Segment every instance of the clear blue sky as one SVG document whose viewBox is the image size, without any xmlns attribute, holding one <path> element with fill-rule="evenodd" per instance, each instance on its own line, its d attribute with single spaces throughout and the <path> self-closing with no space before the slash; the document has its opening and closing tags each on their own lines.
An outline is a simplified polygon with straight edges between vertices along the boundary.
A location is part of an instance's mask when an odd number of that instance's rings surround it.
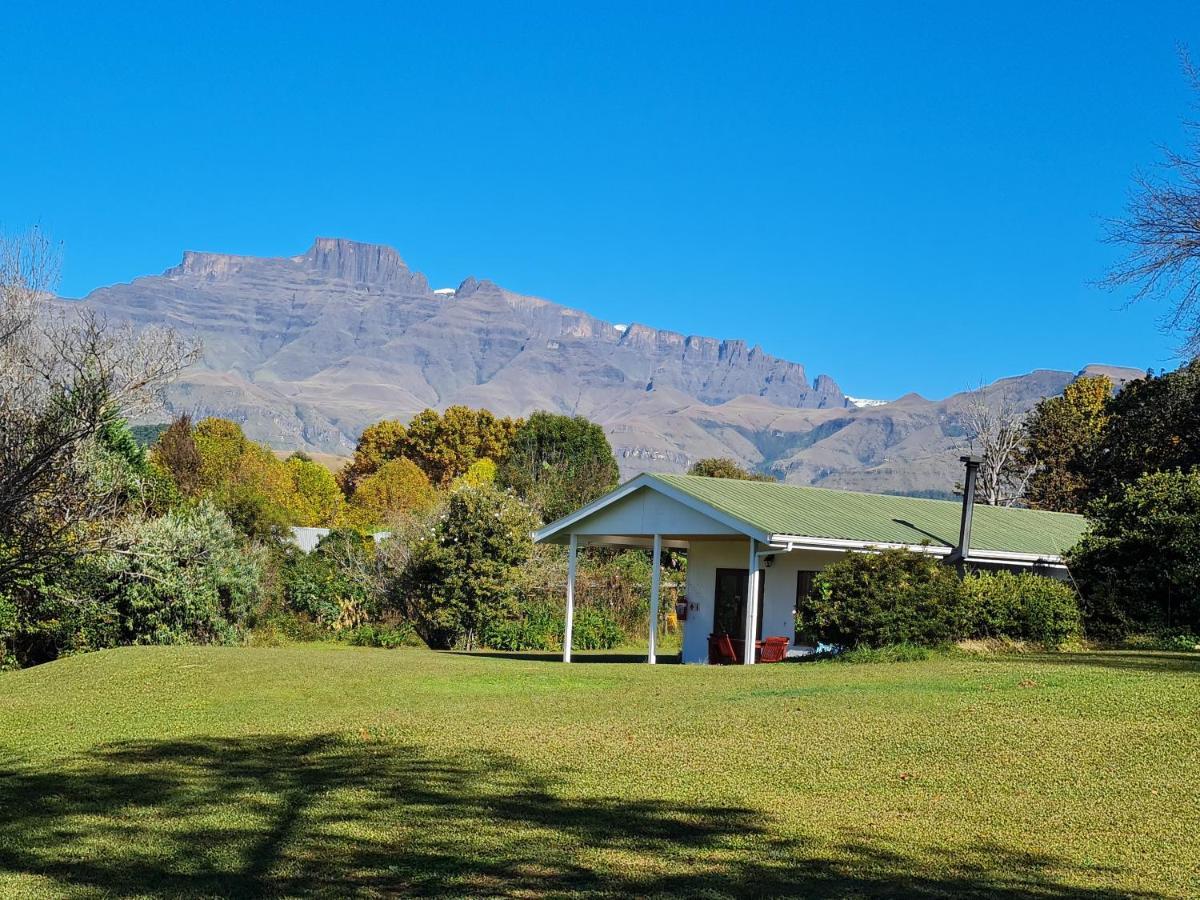
<svg viewBox="0 0 1200 900">
<path fill-rule="evenodd" d="M 1 30 L 0 225 L 11 231 L 37 222 L 65 244 L 64 294 L 72 295 L 171 266 L 185 248 L 265 255 L 297 255 L 319 234 L 389 243 L 440 287 L 474 274 L 608 318 L 721 337 L 741 337 L 834 377 L 853 395 L 888 398 L 908 390 L 939 397 L 981 381 L 1040 367 L 1075 369 L 1091 361 L 1171 367 L 1175 341 L 1157 332 L 1155 307 L 1130 309 L 1088 284 L 1102 274 L 1114 251 L 1099 243 L 1102 219 L 1121 210 L 1133 170 L 1155 163 L 1157 143 L 1178 143 L 1190 99 L 1175 53 L 1181 42 L 1200 52 L 1200 8 L 1193 2 L 946 4 L 497 4 L 493 6 L 296 3 L 250 9 L 238 4 L 20 4 L 6 10 Z"/>
</svg>

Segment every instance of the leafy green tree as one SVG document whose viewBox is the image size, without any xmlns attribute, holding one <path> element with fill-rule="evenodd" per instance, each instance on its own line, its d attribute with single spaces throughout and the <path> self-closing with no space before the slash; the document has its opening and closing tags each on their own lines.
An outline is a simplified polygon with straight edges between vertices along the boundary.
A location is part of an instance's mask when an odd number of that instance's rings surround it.
<svg viewBox="0 0 1200 900">
<path fill-rule="evenodd" d="M 402 422 L 394 420 L 382 420 L 364 429 L 357 443 L 354 455 L 338 475 L 338 480 L 347 498 L 353 494 L 359 480 L 375 472 L 385 461 L 403 456 L 407 429 Z"/>
<path fill-rule="evenodd" d="M 499 462 L 508 455 L 510 443 L 519 424 L 516 420 L 497 417 L 486 409 L 474 409 L 464 406 L 450 406 L 441 416 L 431 408 L 418 413 L 409 424 L 400 454 L 412 460 L 425 472 L 431 483 L 440 488 L 446 487 L 456 478 L 466 473 L 472 464 L 484 458 Z"/>
<path fill-rule="evenodd" d="M 1183 629 L 1200 632 L 1200 468 L 1192 470 L 1148 473 L 1097 502 L 1089 509 L 1090 530 L 1071 555 L 1071 568 L 1084 596 L 1088 633 L 1103 637 L 1121 635 L 1138 630 Z"/>
<path fill-rule="evenodd" d="M 619 470 L 610 445 L 601 426 L 580 416 L 571 417 L 544 412 L 535 412 L 515 432 L 507 458 L 499 466 L 498 482 L 511 488 L 539 512 L 546 521 L 552 521 L 612 490 L 618 483 Z"/>
<path fill-rule="evenodd" d="M 285 463 L 292 480 L 292 489 L 289 506 L 292 522 L 297 525 L 307 526 L 331 527 L 340 523 L 345 514 L 345 501 L 334 475 L 323 466 L 299 454 L 293 454 Z"/>
<path fill-rule="evenodd" d="M 1144 474 L 1178 469 L 1185 472 L 1200 464 L 1200 358 L 1173 372 L 1128 383 L 1106 406 L 1108 421 L 1097 447 L 1091 496 L 1120 495 L 1126 485 L 1131 484 Z"/>
<path fill-rule="evenodd" d="M 397 604 L 429 646 L 475 648 L 490 624 L 511 619 L 516 609 L 516 582 L 520 567 L 527 562 L 533 549 L 531 533 L 536 523 L 528 507 L 510 494 L 493 489 L 463 487 L 450 494 L 444 511 L 429 529 L 419 532 L 410 549 L 410 557 L 395 586 Z"/>
<path fill-rule="evenodd" d="M 247 535 L 264 539 L 278 534 L 280 530 L 293 523 L 292 509 L 296 505 L 294 475 L 270 450 L 248 439 L 238 424 L 220 418 L 206 418 L 195 426 L 193 437 L 200 459 L 202 493 L 228 514 L 233 523 Z"/>
<path fill-rule="evenodd" d="M 399 516 L 417 514 L 426 510 L 433 504 L 436 494 L 426 475 L 417 465 L 407 458 L 395 458 L 386 461 L 373 473 L 359 480 L 351 501 L 352 516 L 356 522 L 365 526 L 377 525 L 387 523 Z"/>
<path fill-rule="evenodd" d="M 692 463 L 686 474 L 697 476 L 743 480 L 770 482 L 777 480 L 768 475 L 747 470 L 738 465 L 734 460 L 727 458 L 704 458 Z"/>
<path fill-rule="evenodd" d="M 1024 499 L 1032 508 L 1078 513 L 1084 512 L 1094 474 L 1092 470 L 1097 456 L 1097 449 L 1109 420 L 1107 409 L 1113 386 L 1110 379 L 1103 375 L 1080 378 L 1068 385 L 1062 395 L 1040 401 L 1026 421 L 1025 456 L 1034 469 L 1026 485 Z"/>
</svg>

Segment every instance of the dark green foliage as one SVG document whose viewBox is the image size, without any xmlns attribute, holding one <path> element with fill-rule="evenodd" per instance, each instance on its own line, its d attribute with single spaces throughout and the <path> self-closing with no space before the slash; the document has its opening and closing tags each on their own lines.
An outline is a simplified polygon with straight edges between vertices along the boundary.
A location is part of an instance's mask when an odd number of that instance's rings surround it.
<svg viewBox="0 0 1200 900">
<path fill-rule="evenodd" d="M 1116 637 L 1138 630 L 1184 629 L 1200 633 L 1200 469 L 1187 472 L 1162 472 L 1144 475 L 1119 490 L 1114 496 L 1097 501 L 1090 510 L 1091 529 L 1071 556 L 1072 570 L 1083 592 L 1088 633 L 1100 637 Z"/>
<path fill-rule="evenodd" d="M 1058 647 L 1081 632 L 1081 613 L 1077 594 L 1071 586 L 1047 577 L 1025 572 L 1018 574 L 1000 572 L 971 574 L 964 582 L 968 603 L 969 637 L 990 637 L 1032 641 L 1050 647 Z"/>
<path fill-rule="evenodd" d="M 822 641 L 845 647 L 870 646 L 909 643 L 935 647 L 966 636 L 967 605 L 965 591 L 956 573 L 931 555 L 901 550 L 885 550 L 878 553 L 850 553 L 826 567 L 816 578 L 814 590 L 797 605 L 797 629 L 817 634 Z"/>
<path fill-rule="evenodd" d="M 156 442 L 162 433 L 168 429 L 170 423 L 158 423 L 160 424 L 142 425 L 135 425 L 130 428 L 132 436 L 139 446 L 143 448 L 148 448 Z"/>
<path fill-rule="evenodd" d="M 882 647 L 896 645 L 937 646 L 968 638 L 1002 638 L 1033 641 L 1054 648 L 1079 634 L 1081 615 L 1076 593 L 1068 585 L 1032 573 L 982 572 L 960 580 L 956 572 L 930 555 L 902 550 L 891 550 L 869 554 L 850 553 L 825 568 L 816 578 L 814 591 L 800 602 L 797 612 L 797 629 L 815 634 L 824 642 L 846 647 Z"/>
<path fill-rule="evenodd" d="M 734 460 L 727 458 L 706 458 L 698 460 L 689 467 L 687 474 L 697 476 L 769 482 L 776 481 L 770 475 L 748 471 L 737 464 Z"/>
<path fill-rule="evenodd" d="M 508 455 L 500 464 L 497 481 L 513 490 L 540 513 L 544 521 L 552 521 L 569 513 L 614 488 L 619 476 L 617 464 L 606 436 L 600 426 L 580 416 L 570 417 L 537 411 L 518 427 L 510 445 Z"/>
<path fill-rule="evenodd" d="M 489 488 L 463 487 L 451 493 L 443 510 L 431 527 L 413 541 L 409 560 L 395 585 L 396 605 L 431 647 L 475 647 L 491 623 L 512 618 L 516 610 L 516 578 L 518 570 L 531 556 L 534 518 L 527 506 L 508 493 Z"/>
<path fill-rule="evenodd" d="M 282 569 L 282 582 L 284 601 L 291 610 L 306 615 L 328 629 L 351 627 L 378 613 L 378 601 L 373 588 L 374 546 L 372 541 L 353 531 L 339 529 L 324 537 L 311 553 L 306 554 L 296 549 L 289 550 Z"/>
<path fill-rule="evenodd" d="M 1090 497 L 1115 496 L 1144 474 L 1178 469 L 1185 472 L 1200 464 L 1200 358 L 1173 372 L 1128 383 L 1105 407 L 1108 420 L 1098 444 Z"/>
</svg>

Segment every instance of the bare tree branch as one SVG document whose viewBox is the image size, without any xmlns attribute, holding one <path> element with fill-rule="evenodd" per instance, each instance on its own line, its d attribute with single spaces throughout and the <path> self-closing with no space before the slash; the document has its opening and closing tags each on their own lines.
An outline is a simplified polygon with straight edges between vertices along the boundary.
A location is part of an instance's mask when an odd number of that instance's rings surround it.
<svg viewBox="0 0 1200 900">
<path fill-rule="evenodd" d="M 1183 153 L 1162 147 L 1163 160 L 1152 173 L 1137 172 L 1124 216 L 1108 221 L 1105 242 L 1126 248 L 1128 256 L 1113 266 L 1099 284 L 1111 290 L 1130 290 L 1130 303 L 1147 300 L 1162 301 L 1169 307 L 1162 320 L 1164 330 L 1182 335 L 1184 342 L 1183 350 L 1189 357 L 1200 353 L 1200 122 L 1184 120 L 1189 137 Z M 1200 99 L 1200 76 L 1185 49 L 1180 50 L 1183 72 Z"/>
<path fill-rule="evenodd" d="M 63 553 L 80 554 L 94 548 L 101 535 L 100 524 L 114 515 L 118 495 L 97 476 L 93 446 L 102 429 L 115 418 L 139 414 L 154 409 L 166 384 L 197 357 L 197 349 L 163 328 L 137 331 L 127 324 L 113 324 L 89 308 L 56 302 L 54 296 L 59 270 L 59 249 L 36 230 L 18 237 L 0 237 L 0 590 L 11 578 L 56 566 Z"/>
<path fill-rule="evenodd" d="M 1026 441 L 1025 414 L 1005 395 L 1001 393 L 989 399 L 981 386 L 970 394 L 961 419 L 969 441 L 969 449 L 981 456 L 983 461 L 979 469 L 977 488 L 980 499 L 988 505 L 1011 506 L 1023 496 L 1028 481 L 1035 469 L 1025 450 Z"/>
</svg>

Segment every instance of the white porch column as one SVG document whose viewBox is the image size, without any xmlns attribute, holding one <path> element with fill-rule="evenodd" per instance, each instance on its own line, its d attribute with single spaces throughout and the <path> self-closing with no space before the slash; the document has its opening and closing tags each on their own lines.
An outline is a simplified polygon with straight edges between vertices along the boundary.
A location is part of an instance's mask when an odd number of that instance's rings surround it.
<svg viewBox="0 0 1200 900">
<path fill-rule="evenodd" d="M 756 540 L 751 538 L 749 544 L 749 553 L 748 576 L 745 621 L 744 665 L 753 665 L 755 661 L 755 645 L 757 630 L 757 605 L 759 577 Z"/>
<path fill-rule="evenodd" d="M 662 534 L 655 534 L 653 539 L 650 608 L 648 664 L 656 664 L 657 628 L 659 610 L 661 575 Z"/>
<path fill-rule="evenodd" d="M 568 563 L 565 620 L 563 642 L 563 661 L 567 663 L 571 662 L 572 637 L 573 631 L 574 591 L 577 561 L 577 549 L 578 543 L 576 534 L 571 533 L 569 537 Z"/>
</svg>

